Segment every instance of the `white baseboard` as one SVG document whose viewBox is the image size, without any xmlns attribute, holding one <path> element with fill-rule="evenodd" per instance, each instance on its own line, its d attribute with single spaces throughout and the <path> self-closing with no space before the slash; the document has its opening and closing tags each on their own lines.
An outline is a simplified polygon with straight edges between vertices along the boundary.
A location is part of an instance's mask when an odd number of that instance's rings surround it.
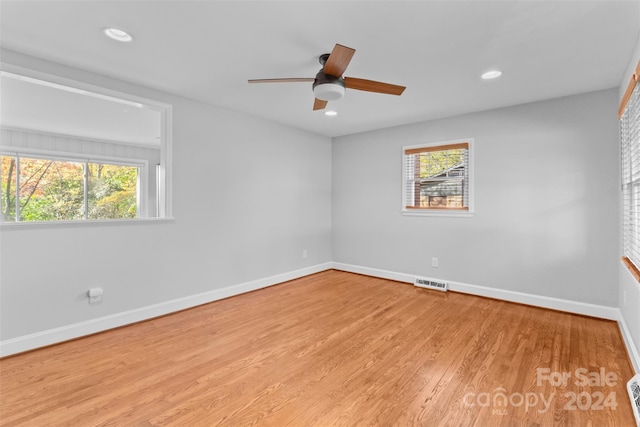
<svg viewBox="0 0 640 427">
<path fill-rule="evenodd" d="M 549 297 L 518 292 L 445 280 L 449 285 L 449 290 L 480 296 L 540 307 L 612 320 L 617 320 L 620 318 L 619 309 L 615 307 L 604 306 Z M 408 283 L 413 283 L 416 276 L 397 272 L 334 262 L 333 269 L 378 277 Z M 443 278 L 432 278 L 435 280 L 443 280 Z"/>
<path fill-rule="evenodd" d="M 640 374 L 640 353 L 634 341 L 631 333 L 622 314 L 622 311 L 619 310 L 619 315 L 618 322 L 623 339 L 627 348 L 627 350 L 636 374 Z"/>
<path fill-rule="evenodd" d="M 10 339 L 0 342 L 0 357 L 6 356 L 69 340 L 164 315 L 218 300 L 263 288 L 330 269 L 333 263 L 329 262 L 265 278 L 210 291 L 161 303 L 64 326 Z"/>
</svg>

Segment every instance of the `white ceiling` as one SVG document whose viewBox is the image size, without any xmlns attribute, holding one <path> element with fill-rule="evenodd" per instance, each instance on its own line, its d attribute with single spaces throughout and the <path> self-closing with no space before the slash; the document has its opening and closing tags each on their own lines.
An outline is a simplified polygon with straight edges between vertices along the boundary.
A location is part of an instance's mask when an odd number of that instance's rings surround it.
<svg viewBox="0 0 640 427">
<path fill-rule="evenodd" d="M 268 119 L 327 136 L 337 136 L 385 127 L 619 86 L 640 29 L 639 1 L 515 1 L 254 1 L 13 1 L 1 2 L 1 47 Z M 408 86 L 402 97 L 350 90 L 342 100 L 328 104 L 340 114 L 328 118 L 320 111 L 312 111 L 313 97 L 310 83 L 248 84 L 247 79 L 282 77 L 313 77 L 321 67 L 316 58 L 321 54 L 330 52 L 336 42 L 357 49 L 345 75 Z M 103 36 L 102 27 L 118 27 L 131 33 L 135 39 L 131 44 L 117 43 Z M 492 81 L 481 81 L 480 74 L 494 67 L 503 70 L 502 78 Z"/>
</svg>

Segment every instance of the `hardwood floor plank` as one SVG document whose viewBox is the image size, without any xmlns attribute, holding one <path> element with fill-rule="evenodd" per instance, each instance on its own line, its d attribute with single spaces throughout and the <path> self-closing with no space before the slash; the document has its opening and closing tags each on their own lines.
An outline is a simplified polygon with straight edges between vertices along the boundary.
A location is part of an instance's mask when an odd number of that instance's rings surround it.
<svg viewBox="0 0 640 427">
<path fill-rule="evenodd" d="M 616 323 L 613 322 L 451 292 L 441 293 L 381 279 L 335 271 L 327 271 L 290 282 L 92 336 L 0 360 L 0 426 L 44 425 L 155 426 L 213 425 L 320 426 L 382 425 L 417 426 L 624 426 L 633 425 L 633 416 L 624 385 L 633 373 Z M 609 384 L 577 384 L 580 375 L 595 375 L 603 372 L 617 378 Z M 608 405 L 592 410 L 596 399 L 614 394 Z M 570 375 L 564 383 L 552 384 L 549 375 Z"/>
</svg>

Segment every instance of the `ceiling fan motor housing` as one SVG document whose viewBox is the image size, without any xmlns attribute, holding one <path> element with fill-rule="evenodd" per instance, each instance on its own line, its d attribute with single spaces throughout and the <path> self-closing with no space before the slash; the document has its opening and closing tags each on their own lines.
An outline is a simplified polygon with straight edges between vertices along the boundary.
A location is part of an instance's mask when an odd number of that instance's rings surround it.
<svg viewBox="0 0 640 427">
<path fill-rule="evenodd" d="M 342 78 L 325 74 L 322 70 L 316 75 L 313 85 L 313 91 L 316 98 L 325 101 L 332 101 L 340 99 L 345 95 L 345 85 Z"/>
</svg>

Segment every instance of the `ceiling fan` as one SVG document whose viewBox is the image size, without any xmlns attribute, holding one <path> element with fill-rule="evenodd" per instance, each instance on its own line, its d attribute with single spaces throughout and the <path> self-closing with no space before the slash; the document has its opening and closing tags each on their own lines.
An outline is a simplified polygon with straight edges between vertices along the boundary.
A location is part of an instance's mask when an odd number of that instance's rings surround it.
<svg viewBox="0 0 640 427">
<path fill-rule="evenodd" d="M 256 79 L 248 80 L 249 83 L 276 83 L 299 82 L 313 82 L 312 86 L 315 98 L 313 110 L 319 110 L 324 109 L 329 101 L 337 100 L 343 97 L 345 93 L 345 89 L 353 89 L 386 94 L 401 95 L 406 87 L 371 80 L 356 78 L 342 76 L 350 62 L 356 50 L 337 43 L 330 54 L 324 54 L 319 57 L 319 62 L 323 67 L 317 74 L 315 78 L 290 78 Z"/>
</svg>

